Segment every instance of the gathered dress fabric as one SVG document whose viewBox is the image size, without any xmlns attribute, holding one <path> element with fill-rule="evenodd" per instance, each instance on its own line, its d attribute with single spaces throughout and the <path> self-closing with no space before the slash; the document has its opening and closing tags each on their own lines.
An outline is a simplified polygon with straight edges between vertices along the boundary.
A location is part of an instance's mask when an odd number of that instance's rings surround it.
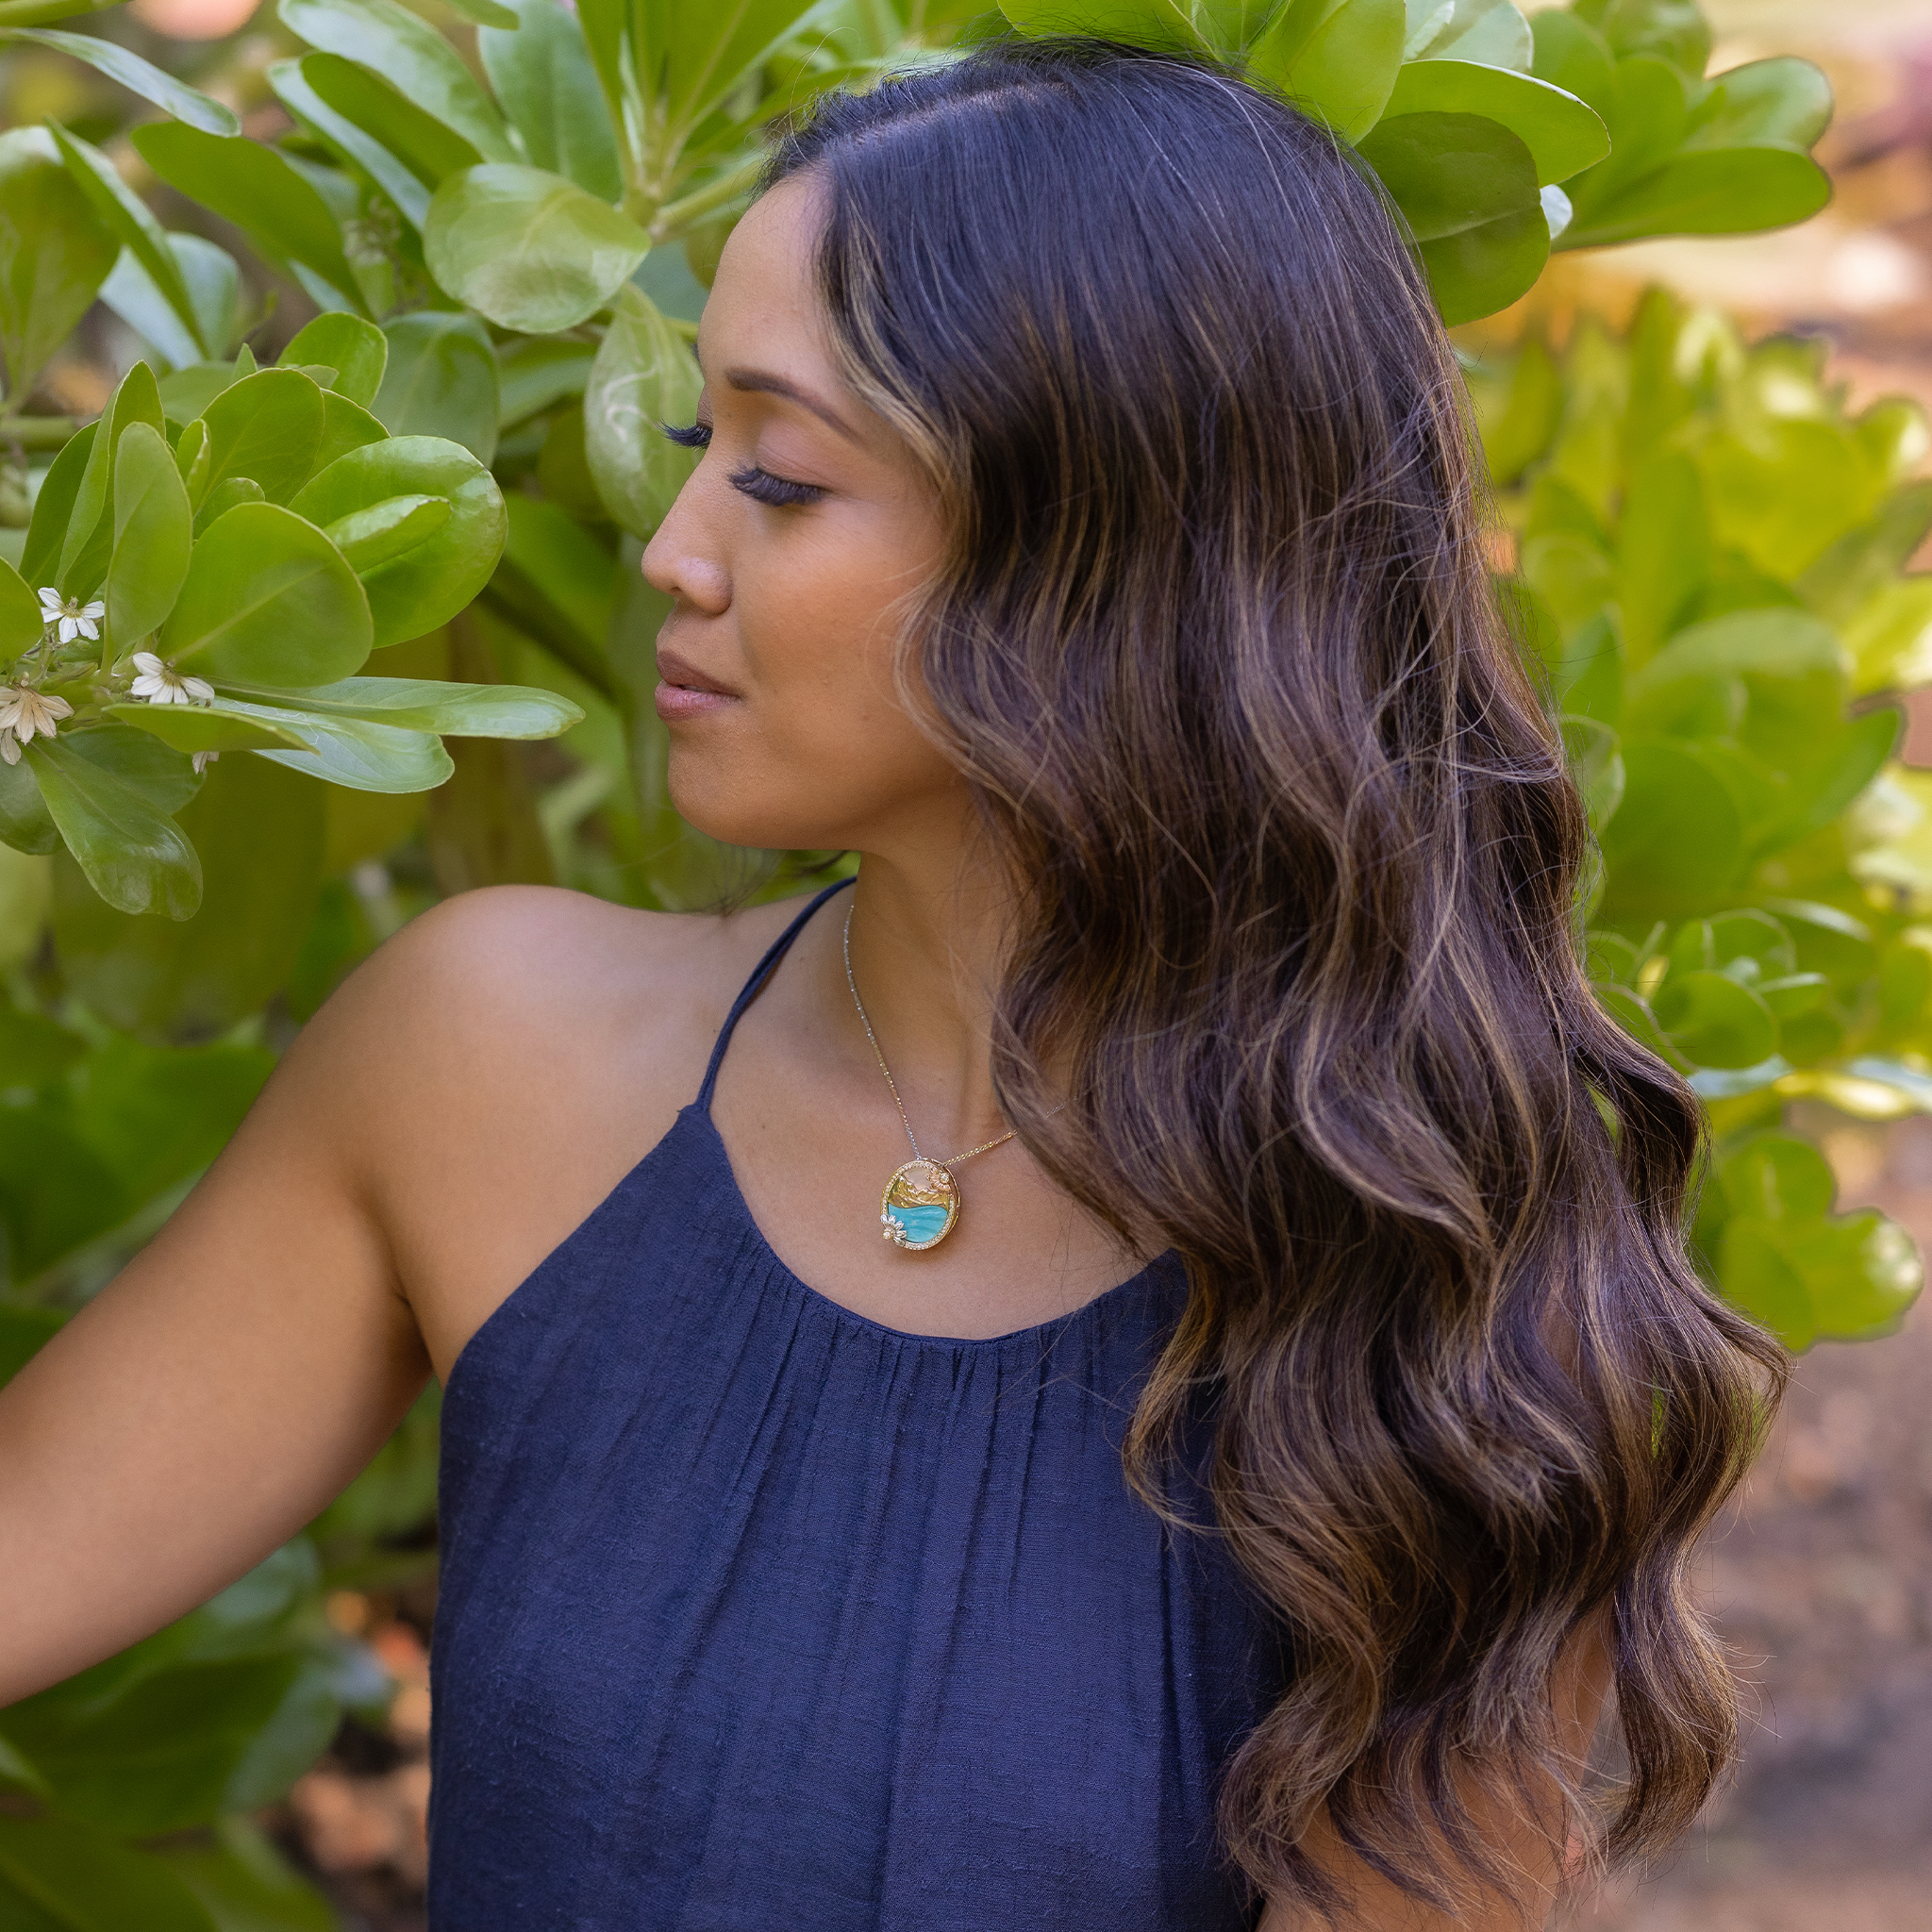
<svg viewBox="0 0 1932 1932">
<path fill-rule="evenodd" d="M 700 1092 L 667 1134 L 480 1327 L 450 1373 L 442 1413 L 441 1576 L 433 1634 L 429 1920 L 432 1932 L 1234 1932 L 1260 1917 L 1214 1843 L 1218 1774 L 1281 1690 L 1280 1646 L 1215 1537 L 1167 1526 L 1125 1487 L 1119 1450 L 1138 1390 L 1183 1304 L 1184 1273 L 1170 1254 L 1067 1317 L 989 1341 L 903 1333 L 855 1314 L 791 1274 L 755 1225 L 708 1111 L 712 1087 L 735 1022 L 827 891 L 817 896 L 763 959 L 724 1024 Z"/>
</svg>

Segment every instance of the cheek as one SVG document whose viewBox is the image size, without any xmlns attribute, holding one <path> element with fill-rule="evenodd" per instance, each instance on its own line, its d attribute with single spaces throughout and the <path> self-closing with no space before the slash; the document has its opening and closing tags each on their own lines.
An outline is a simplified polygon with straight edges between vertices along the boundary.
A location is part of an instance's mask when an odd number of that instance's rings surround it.
<svg viewBox="0 0 1932 1932">
<path fill-rule="evenodd" d="M 732 615 L 746 679 L 746 702 L 716 732 L 675 734 L 669 775 L 674 803 L 691 824 L 729 842 L 768 847 L 826 849 L 864 843 L 866 828 L 927 799 L 960 789 L 957 774 L 904 708 L 893 687 L 900 602 L 922 574 L 906 570 L 901 544 L 856 542 L 833 527 L 810 531 L 740 558 L 733 572 Z"/>
</svg>

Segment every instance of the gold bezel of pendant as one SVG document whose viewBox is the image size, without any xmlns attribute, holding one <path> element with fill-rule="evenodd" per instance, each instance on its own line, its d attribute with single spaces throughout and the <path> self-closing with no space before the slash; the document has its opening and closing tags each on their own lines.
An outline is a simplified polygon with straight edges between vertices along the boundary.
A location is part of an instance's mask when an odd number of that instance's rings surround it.
<svg viewBox="0 0 1932 1932">
<path fill-rule="evenodd" d="M 958 1220 L 960 1202 L 957 1181 L 943 1163 L 929 1159 L 916 1159 L 903 1164 L 890 1177 L 882 1192 L 881 1203 L 881 1219 L 886 1238 L 904 1252 L 924 1252 L 937 1246 L 950 1235 Z M 943 1191 L 949 1195 L 946 1220 L 939 1231 L 927 1240 L 917 1242 L 906 1237 L 903 1224 L 892 1220 L 892 1191 L 903 1176 L 915 1167 L 930 1169 L 948 1183 Z"/>
</svg>

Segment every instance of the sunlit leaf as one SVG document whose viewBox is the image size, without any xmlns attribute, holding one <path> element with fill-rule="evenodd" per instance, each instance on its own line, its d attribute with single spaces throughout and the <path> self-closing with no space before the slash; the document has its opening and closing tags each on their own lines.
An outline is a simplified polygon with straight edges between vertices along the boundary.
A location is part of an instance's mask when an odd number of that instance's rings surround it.
<svg viewBox="0 0 1932 1932">
<path fill-rule="evenodd" d="M 325 413 L 323 392 L 307 375 L 292 368 L 263 369 L 221 391 L 203 411 L 209 451 L 206 486 L 210 491 L 229 477 L 245 477 L 255 482 L 268 502 L 287 502 L 308 475 L 324 429 Z"/>
<path fill-rule="evenodd" d="M 195 542 L 185 585 L 161 636 L 161 656 L 206 677 L 296 687 L 329 682 L 358 670 L 371 649 L 372 629 L 368 600 L 352 570 L 321 531 L 299 515 L 273 504 L 244 504 L 223 516 Z"/>
<path fill-rule="evenodd" d="M 623 214 L 560 175 L 524 166 L 486 164 L 449 178 L 432 196 L 424 232 L 425 260 L 441 287 L 500 325 L 537 334 L 559 330 L 582 322 L 609 301 L 651 247 L 649 236 Z"/>
<path fill-rule="evenodd" d="M 230 108 L 190 87 L 117 42 L 105 37 L 45 29 L 15 28 L 0 31 L 0 38 L 32 42 L 48 47 L 84 62 L 130 92 L 156 104 L 178 121 L 215 136 L 237 136 L 242 124 Z"/>
<path fill-rule="evenodd" d="M 510 739 L 541 739 L 553 737 L 583 720 L 583 708 L 552 692 L 528 687 L 496 684 L 465 684 L 387 677 L 356 677 L 310 690 L 286 702 L 300 709 L 367 718 L 446 736 L 474 736 Z"/>
<path fill-rule="evenodd" d="M 339 311 L 317 316 L 297 332 L 284 350 L 280 360 L 287 364 L 324 364 L 337 371 L 331 392 L 367 409 L 377 392 L 389 355 L 387 339 L 375 325 L 350 314 Z"/>
<path fill-rule="evenodd" d="M 1517 136 L 1530 151 L 1539 183 L 1559 182 L 1600 160 L 1609 151 L 1609 135 L 1598 116 L 1578 98 L 1555 86 L 1525 74 L 1463 60 L 1431 59 L 1408 63 L 1396 76 L 1385 110 L 1389 118 L 1418 113 L 1475 114 L 1494 120 Z"/>
<path fill-rule="evenodd" d="M 512 9 L 521 24 L 513 33 L 487 26 L 477 35 L 478 50 L 497 98 L 520 136 L 532 165 L 562 175 L 607 202 L 617 202 L 624 190 L 616 144 L 583 32 L 571 12 L 557 0 L 512 0 Z"/>
<path fill-rule="evenodd" d="M 694 454 L 679 448 L 662 435 L 660 425 L 691 421 L 702 378 L 689 344 L 639 291 L 627 285 L 620 291 L 584 395 L 586 452 L 592 476 L 614 522 L 641 537 L 653 532 L 695 462 Z"/>
<path fill-rule="evenodd" d="M 1249 71 L 1255 80 L 1278 88 L 1307 111 L 1318 112 L 1344 140 L 1358 141 L 1383 114 L 1400 70 L 1407 26 L 1403 0 L 1290 0 L 1250 51 Z"/>
<path fill-rule="evenodd" d="M 118 648 L 125 650 L 158 627 L 173 608 L 187 573 L 192 523 L 187 491 L 164 438 L 145 422 L 136 422 L 122 434 L 117 449 L 113 492 L 113 543 L 106 587 L 107 622 Z"/>
</svg>

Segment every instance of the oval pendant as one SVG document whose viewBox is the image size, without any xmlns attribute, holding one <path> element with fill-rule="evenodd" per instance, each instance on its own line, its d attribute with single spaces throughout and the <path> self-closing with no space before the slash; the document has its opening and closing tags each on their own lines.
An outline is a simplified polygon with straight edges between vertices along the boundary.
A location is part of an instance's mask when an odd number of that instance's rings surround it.
<svg viewBox="0 0 1932 1932">
<path fill-rule="evenodd" d="M 922 1251 L 934 1247 L 951 1232 L 959 1215 L 959 1194 L 951 1172 L 938 1161 L 921 1158 L 901 1166 L 889 1180 L 882 1197 L 882 1220 L 885 1238 L 904 1250 Z"/>
</svg>

